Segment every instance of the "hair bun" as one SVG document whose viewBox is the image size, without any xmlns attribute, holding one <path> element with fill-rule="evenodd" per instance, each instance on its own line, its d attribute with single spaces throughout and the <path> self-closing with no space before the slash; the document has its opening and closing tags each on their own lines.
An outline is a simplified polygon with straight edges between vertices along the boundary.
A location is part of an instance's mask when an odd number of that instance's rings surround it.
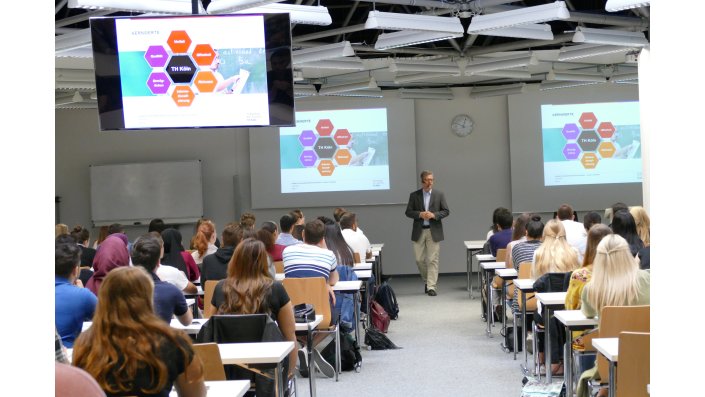
<svg viewBox="0 0 705 397">
<path fill-rule="evenodd" d="M 82 231 L 83 230 L 82 226 L 78 225 L 77 225 L 72 229 L 72 233 L 78 233 Z"/>
<path fill-rule="evenodd" d="M 535 215 L 531 217 L 531 221 L 532 221 L 536 222 L 541 221 L 541 216 L 539 215 Z"/>
</svg>

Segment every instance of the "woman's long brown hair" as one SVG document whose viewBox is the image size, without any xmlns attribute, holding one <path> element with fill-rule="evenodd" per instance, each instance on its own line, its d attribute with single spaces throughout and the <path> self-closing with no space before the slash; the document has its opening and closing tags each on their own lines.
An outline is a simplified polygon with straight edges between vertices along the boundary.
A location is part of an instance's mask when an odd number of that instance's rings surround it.
<svg viewBox="0 0 705 397">
<path fill-rule="evenodd" d="M 192 344 L 186 334 L 172 328 L 155 314 L 153 308 L 153 281 L 142 267 L 121 267 L 113 270 L 106 277 L 98 294 L 98 302 L 91 327 L 80 335 L 74 345 L 73 364 L 85 370 L 95 378 L 103 390 L 112 393 L 120 393 L 130 391 L 132 382 L 141 366 L 148 368 L 151 378 L 155 380 L 154 388 L 140 391 L 149 394 L 158 392 L 166 386 L 168 379 L 168 371 L 166 363 L 160 358 L 159 353 L 163 343 L 173 343 L 185 358 L 186 368 L 193 358 L 193 352 L 185 349 Z M 186 374 L 187 379 L 197 380 L 203 375 L 200 369 L 197 374 Z"/>
<path fill-rule="evenodd" d="M 238 245 L 228 265 L 228 276 L 224 283 L 223 290 L 225 299 L 217 311 L 221 314 L 252 314 L 269 312 L 268 300 L 273 282 L 268 269 L 267 254 L 264 244 L 260 241 L 253 238 L 247 238 Z"/>
</svg>

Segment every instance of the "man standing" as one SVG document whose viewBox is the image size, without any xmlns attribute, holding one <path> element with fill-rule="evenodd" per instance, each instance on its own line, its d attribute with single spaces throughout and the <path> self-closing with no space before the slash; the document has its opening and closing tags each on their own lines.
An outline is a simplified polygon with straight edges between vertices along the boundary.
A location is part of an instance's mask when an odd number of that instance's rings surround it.
<svg viewBox="0 0 705 397">
<path fill-rule="evenodd" d="M 411 238 L 413 242 L 414 253 L 418 268 L 425 285 L 424 290 L 430 296 L 436 296 L 437 281 L 438 277 L 440 242 L 444 239 L 442 223 L 442 218 L 449 216 L 449 210 L 443 193 L 437 189 L 433 189 L 434 177 L 432 172 L 425 170 L 420 174 L 422 188 L 410 194 L 405 216 L 414 219 Z"/>
</svg>

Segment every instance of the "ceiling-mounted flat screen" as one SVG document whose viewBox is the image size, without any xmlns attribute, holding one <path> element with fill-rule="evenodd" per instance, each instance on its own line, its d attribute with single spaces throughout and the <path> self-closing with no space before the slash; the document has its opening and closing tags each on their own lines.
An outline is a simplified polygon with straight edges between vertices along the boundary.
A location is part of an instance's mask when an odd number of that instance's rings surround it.
<svg viewBox="0 0 705 397">
<path fill-rule="evenodd" d="M 221 128 L 294 125 L 293 74 L 291 64 L 291 37 L 289 14 L 272 14 L 208 15 L 144 17 L 102 17 L 90 19 L 100 126 L 101 130 L 125 130 L 203 128 Z"/>
</svg>

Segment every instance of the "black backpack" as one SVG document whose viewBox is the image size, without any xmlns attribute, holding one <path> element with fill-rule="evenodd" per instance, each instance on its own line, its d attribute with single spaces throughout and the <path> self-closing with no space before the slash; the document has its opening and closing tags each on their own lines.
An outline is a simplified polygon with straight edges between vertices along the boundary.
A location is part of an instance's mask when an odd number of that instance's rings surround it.
<svg viewBox="0 0 705 397">
<path fill-rule="evenodd" d="M 373 350 L 399 349 L 402 348 L 396 345 L 385 335 L 381 331 L 377 330 L 374 326 L 369 326 L 365 331 L 365 336 L 364 340 L 366 345 L 370 347 Z"/>
<path fill-rule="evenodd" d="M 350 371 L 354 370 L 358 372 L 361 366 L 362 357 L 358 343 L 350 333 L 340 332 L 341 370 L 346 371 Z M 335 368 L 335 343 L 332 342 L 321 351 L 321 356 Z"/>
<path fill-rule="evenodd" d="M 380 304 L 385 310 L 391 319 L 394 320 L 398 319 L 399 310 L 399 306 L 397 302 L 396 296 L 392 288 L 387 282 L 383 282 L 377 289 L 373 299 Z"/>
</svg>

